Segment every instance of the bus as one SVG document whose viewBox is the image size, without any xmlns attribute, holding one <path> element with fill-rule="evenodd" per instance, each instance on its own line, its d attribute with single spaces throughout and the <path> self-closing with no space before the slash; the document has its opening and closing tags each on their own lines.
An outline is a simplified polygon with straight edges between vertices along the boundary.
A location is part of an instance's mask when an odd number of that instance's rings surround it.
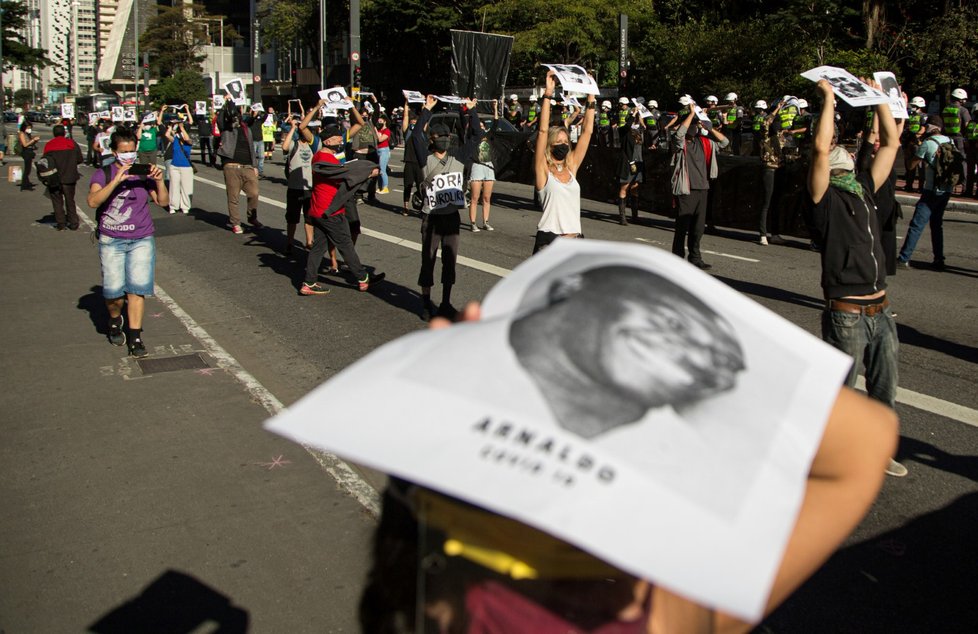
<svg viewBox="0 0 978 634">
<path fill-rule="evenodd" d="M 99 93 L 75 97 L 75 107 L 76 119 L 80 121 L 86 119 L 89 113 L 109 111 L 114 106 L 120 105 L 120 100 L 116 95 Z"/>
</svg>

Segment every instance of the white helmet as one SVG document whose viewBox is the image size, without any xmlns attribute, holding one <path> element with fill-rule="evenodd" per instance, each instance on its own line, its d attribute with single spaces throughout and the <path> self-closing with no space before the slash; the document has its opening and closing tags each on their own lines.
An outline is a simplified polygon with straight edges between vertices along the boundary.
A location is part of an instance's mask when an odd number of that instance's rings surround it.
<svg viewBox="0 0 978 634">
<path fill-rule="evenodd" d="M 509 96 L 509 100 L 512 101 L 516 101 L 518 100 L 518 96 L 516 94 L 512 94 Z"/>
<path fill-rule="evenodd" d="M 618 101 L 619 104 L 626 104 L 626 106 L 629 102 L 628 98 L 626 97 L 620 97 Z"/>
<path fill-rule="evenodd" d="M 968 98 L 967 92 L 963 88 L 959 88 L 952 90 L 951 94 L 952 98 L 964 100 Z"/>
<path fill-rule="evenodd" d="M 758 100 L 754 105 L 755 110 L 756 109 L 762 109 L 767 110 L 768 106 L 767 102 L 763 100 Z"/>
<path fill-rule="evenodd" d="M 386 111 L 385 107 L 382 104 L 379 109 L 381 113 L 386 112 Z"/>
<path fill-rule="evenodd" d="M 737 100 L 737 94 L 733 92 L 729 92 L 725 97 L 724 100 L 728 102 L 732 102 Z"/>
<path fill-rule="evenodd" d="M 554 99 L 550 99 L 550 102 L 551 106 L 555 106 L 557 105 L 557 101 Z"/>
<path fill-rule="evenodd" d="M 809 107 L 807 100 L 803 99 L 798 99 L 797 102 L 797 107 L 800 109 L 804 109 Z"/>
<path fill-rule="evenodd" d="M 926 104 L 925 100 L 920 96 L 915 96 L 910 102 L 911 105 L 921 108 L 925 108 Z"/>
<path fill-rule="evenodd" d="M 709 103 L 718 103 L 718 99 L 715 95 L 711 95 L 706 97 L 706 102 Z"/>
<path fill-rule="evenodd" d="M 603 100 L 600 107 L 609 109 L 612 107 L 612 103 L 608 100 Z"/>
<path fill-rule="evenodd" d="M 532 95 L 527 100 L 531 103 L 536 103 L 537 101 L 537 97 Z"/>
<path fill-rule="evenodd" d="M 651 108 L 656 109 L 658 108 L 658 104 L 656 100 L 650 100 L 647 105 Z"/>
<path fill-rule="evenodd" d="M 679 98 L 679 101 L 680 105 L 685 106 L 689 105 L 693 102 L 692 101 L 691 97 L 688 95 L 684 95 Z"/>
</svg>

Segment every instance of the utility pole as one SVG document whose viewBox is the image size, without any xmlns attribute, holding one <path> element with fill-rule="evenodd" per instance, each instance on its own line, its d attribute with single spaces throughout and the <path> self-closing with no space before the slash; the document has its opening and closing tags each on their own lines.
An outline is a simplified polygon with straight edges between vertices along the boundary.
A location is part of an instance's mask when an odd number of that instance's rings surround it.
<svg viewBox="0 0 978 634">
<path fill-rule="evenodd" d="M 326 86 L 326 59 L 327 45 L 326 8 L 325 4 L 326 0 L 320 0 L 320 28 L 319 32 L 320 36 L 320 60 L 319 58 L 320 89 L 324 90 Z"/>
<path fill-rule="evenodd" d="M 2 35 L 3 31 L 3 25 L 2 21 L 3 17 L 3 7 L 1 2 L 0 4 L 0 116 L 5 116 L 4 114 L 6 110 L 5 103 L 5 93 L 3 85 L 3 50 L 2 43 L 3 39 Z"/>
<path fill-rule="evenodd" d="M 133 0 L 134 16 L 134 57 L 132 63 L 133 70 L 134 92 L 136 105 L 140 103 L 139 94 L 139 61 L 140 57 L 139 52 L 139 31 L 138 8 L 139 0 Z"/>
<path fill-rule="evenodd" d="M 360 35 L 360 4 L 359 0 L 350 0 L 350 73 L 351 95 L 359 92 L 362 83 L 361 70 Z"/>
<path fill-rule="evenodd" d="M 256 0 L 249 0 L 249 6 L 251 29 L 251 67 L 253 83 L 252 98 L 252 103 L 261 103 L 261 78 L 259 24 L 257 17 Z"/>
</svg>

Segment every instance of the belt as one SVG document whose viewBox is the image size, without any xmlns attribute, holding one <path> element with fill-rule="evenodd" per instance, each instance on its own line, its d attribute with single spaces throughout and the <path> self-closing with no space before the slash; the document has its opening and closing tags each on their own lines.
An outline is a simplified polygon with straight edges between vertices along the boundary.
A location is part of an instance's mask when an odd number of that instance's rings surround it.
<svg viewBox="0 0 978 634">
<path fill-rule="evenodd" d="M 840 300 L 829 300 L 828 305 L 829 310 L 839 311 L 848 313 L 859 314 L 871 317 L 881 312 L 889 306 L 888 298 L 884 297 L 881 303 L 874 304 L 865 306 L 847 302 Z"/>
</svg>

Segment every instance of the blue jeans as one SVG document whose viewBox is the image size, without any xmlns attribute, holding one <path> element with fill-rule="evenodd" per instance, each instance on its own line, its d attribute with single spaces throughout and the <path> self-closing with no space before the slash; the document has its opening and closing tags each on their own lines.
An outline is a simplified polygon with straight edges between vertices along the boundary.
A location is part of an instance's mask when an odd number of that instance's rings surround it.
<svg viewBox="0 0 978 634">
<path fill-rule="evenodd" d="M 253 152 L 257 158 L 259 175 L 263 175 L 264 157 L 264 141 L 253 141 Z"/>
<path fill-rule="evenodd" d="M 102 290 L 104 299 L 115 299 L 128 294 L 147 296 L 154 295 L 155 243 L 153 236 L 136 239 L 117 238 L 101 235 L 99 239 L 99 252 L 102 275 Z"/>
<path fill-rule="evenodd" d="M 950 197 L 950 192 L 938 195 L 932 190 L 924 190 L 915 208 L 906 237 L 898 257 L 901 262 L 909 262 L 917 243 L 923 232 L 925 226 L 930 225 L 933 255 L 935 264 L 943 264 L 944 260 L 943 245 L 943 216 Z"/>
<path fill-rule="evenodd" d="M 825 310 L 822 314 L 822 337 L 827 343 L 849 355 L 854 361 L 845 384 L 854 387 L 861 364 L 865 366 L 866 388 L 869 396 L 893 408 L 895 404 L 895 399 L 898 380 L 898 350 L 899 346 L 895 321 L 889 307 L 871 317 L 837 310 Z"/>
<path fill-rule="evenodd" d="M 378 148 L 379 166 L 381 189 L 388 189 L 388 181 L 387 168 L 390 157 L 390 147 Z"/>
</svg>

